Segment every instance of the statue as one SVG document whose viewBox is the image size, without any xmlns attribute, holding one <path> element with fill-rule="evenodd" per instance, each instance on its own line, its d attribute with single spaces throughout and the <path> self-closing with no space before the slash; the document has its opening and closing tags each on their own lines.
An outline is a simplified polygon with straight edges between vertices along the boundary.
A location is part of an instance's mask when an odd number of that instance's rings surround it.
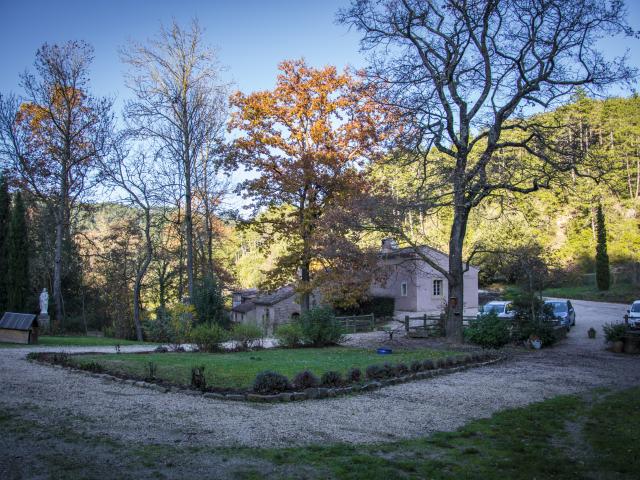
<svg viewBox="0 0 640 480">
<path fill-rule="evenodd" d="M 48 315 L 48 307 L 49 295 L 46 288 L 44 288 L 39 297 L 40 311 L 41 309 L 40 314 L 43 315 Z"/>
</svg>

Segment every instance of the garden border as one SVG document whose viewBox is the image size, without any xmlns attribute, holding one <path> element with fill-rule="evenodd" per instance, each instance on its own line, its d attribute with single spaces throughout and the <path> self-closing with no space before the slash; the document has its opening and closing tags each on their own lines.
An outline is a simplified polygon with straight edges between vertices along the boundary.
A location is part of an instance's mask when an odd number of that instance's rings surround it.
<svg viewBox="0 0 640 480">
<path fill-rule="evenodd" d="M 210 392 L 176 386 L 167 386 L 157 383 L 120 377 L 105 373 L 95 373 L 68 365 L 60 365 L 46 361 L 27 358 L 28 361 L 55 368 L 62 369 L 100 379 L 149 389 L 162 393 L 177 393 L 192 396 L 201 396 L 209 399 L 258 403 L 273 403 L 332 398 L 377 390 L 389 386 L 427 379 L 470 369 L 495 364 L 508 358 L 503 355 L 494 356 L 486 354 L 488 358 L 476 362 L 472 362 L 461 365 L 411 373 L 401 376 L 377 380 L 369 380 L 359 384 L 331 388 L 323 387 L 308 388 L 302 391 L 292 391 L 270 394 L 262 394 L 251 392 L 232 392 L 228 393 Z M 44 354 L 53 352 L 39 352 Z"/>
</svg>

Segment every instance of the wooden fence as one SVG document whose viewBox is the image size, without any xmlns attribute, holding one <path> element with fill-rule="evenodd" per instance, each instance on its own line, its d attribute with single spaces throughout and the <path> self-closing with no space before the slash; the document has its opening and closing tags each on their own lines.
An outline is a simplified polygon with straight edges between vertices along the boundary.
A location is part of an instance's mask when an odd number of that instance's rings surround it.
<svg viewBox="0 0 640 480">
<path fill-rule="evenodd" d="M 415 338 L 443 336 L 445 332 L 444 325 L 444 315 L 425 315 L 415 317 L 405 316 L 404 321 L 404 326 L 407 336 Z M 463 319 L 463 326 L 468 326 L 469 322 L 477 318 L 473 316 L 465 316 Z"/>
<path fill-rule="evenodd" d="M 343 328 L 345 332 L 349 333 L 368 332 L 375 330 L 375 319 L 374 314 L 369 314 L 367 315 L 353 316 L 335 317 L 335 320 L 340 323 Z"/>
</svg>

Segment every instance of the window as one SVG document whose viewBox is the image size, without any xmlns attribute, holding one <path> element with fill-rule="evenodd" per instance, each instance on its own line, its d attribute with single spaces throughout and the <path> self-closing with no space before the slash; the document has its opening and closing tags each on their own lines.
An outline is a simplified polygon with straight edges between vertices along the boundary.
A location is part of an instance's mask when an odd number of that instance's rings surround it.
<svg viewBox="0 0 640 480">
<path fill-rule="evenodd" d="M 401 296 L 405 297 L 408 295 L 407 284 L 408 283 L 404 282 L 402 283 L 401 284 Z"/>
<path fill-rule="evenodd" d="M 438 279 L 433 281 L 433 296 L 441 296 L 442 294 L 442 280 Z"/>
</svg>

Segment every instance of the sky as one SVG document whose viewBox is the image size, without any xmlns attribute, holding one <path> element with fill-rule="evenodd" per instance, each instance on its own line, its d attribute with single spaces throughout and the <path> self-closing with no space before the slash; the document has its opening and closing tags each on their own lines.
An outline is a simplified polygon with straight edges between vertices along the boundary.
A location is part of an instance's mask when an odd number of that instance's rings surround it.
<svg viewBox="0 0 640 480">
<path fill-rule="evenodd" d="M 234 82 L 234 87 L 245 92 L 273 88 L 277 72 L 277 64 L 282 60 L 304 57 L 311 65 L 320 66 L 328 64 L 363 66 L 363 58 L 358 52 L 358 35 L 343 26 L 336 25 L 334 21 L 337 10 L 349 2 L 342 0 L 284 0 L 206 1 L 184 0 L 178 1 L 152 0 L 60 0 L 54 1 L 24 0 L 18 1 L 0 0 L 0 15 L 3 19 L 0 35 L 1 48 L 0 92 L 18 92 L 19 74 L 32 65 L 36 50 L 44 42 L 54 43 L 74 39 L 87 40 L 96 49 L 92 70 L 91 83 L 94 94 L 115 96 L 121 100 L 127 96 L 122 77 L 123 69 L 117 51 L 118 47 L 126 45 L 129 40 L 143 41 L 155 35 L 161 23 L 167 25 L 174 19 L 184 25 L 196 16 L 204 28 L 206 42 L 217 50 L 221 62 L 226 68 L 225 79 Z"/>
<path fill-rule="evenodd" d="M 123 80 L 124 68 L 118 56 L 118 48 L 126 45 L 129 40 L 143 42 L 156 34 L 161 24 L 168 24 L 174 19 L 184 25 L 196 16 L 204 28 L 206 43 L 217 49 L 220 62 L 226 69 L 223 79 L 233 83 L 232 89 L 248 92 L 274 88 L 278 64 L 283 60 L 304 57 L 310 65 L 318 67 L 330 64 L 343 68 L 348 65 L 356 68 L 366 66 L 365 56 L 359 52 L 359 34 L 335 23 L 336 11 L 349 5 L 349 0 L 199 0 L 0 0 L 0 46 L 0 93 L 20 93 L 19 74 L 32 67 L 36 50 L 44 43 L 60 43 L 70 40 L 85 40 L 94 46 L 95 56 L 91 71 L 91 85 L 94 95 L 113 97 L 118 107 L 129 96 Z M 626 48 L 630 49 L 630 64 L 640 68 L 640 39 L 611 39 L 602 43 L 602 48 L 608 56 L 621 55 Z M 640 0 L 627 0 L 628 21 L 635 30 L 640 30 Z M 630 90 L 620 90 L 612 93 L 628 95 Z"/>
</svg>

